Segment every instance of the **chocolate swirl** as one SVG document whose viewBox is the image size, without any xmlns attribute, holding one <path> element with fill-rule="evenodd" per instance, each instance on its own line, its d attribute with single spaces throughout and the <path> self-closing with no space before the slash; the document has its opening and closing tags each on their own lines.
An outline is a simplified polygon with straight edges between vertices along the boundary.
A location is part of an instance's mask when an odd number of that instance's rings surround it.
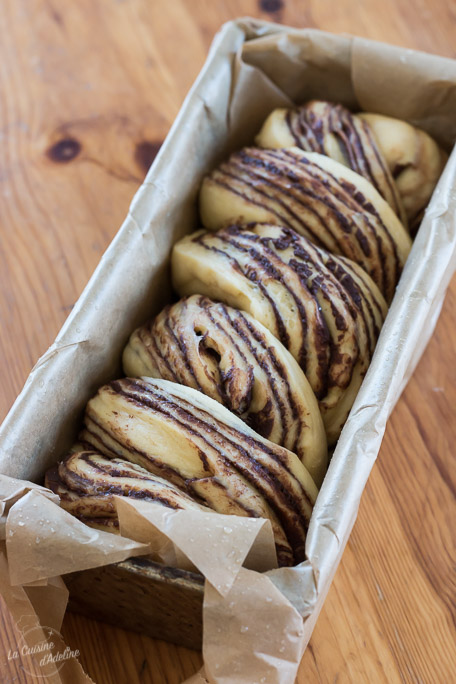
<svg viewBox="0 0 456 684">
<path fill-rule="evenodd" d="M 262 438 L 221 405 L 197 391 L 168 381 L 145 378 L 136 380 L 127 378 L 113 382 L 101 388 L 87 406 L 81 439 L 109 457 L 120 457 L 143 466 L 151 473 L 163 475 L 192 497 L 221 513 L 268 518 L 271 522 L 275 539 L 279 563 L 285 566 L 305 558 L 305 538 L 310 516 L 318 491 L 310 475 L 295 454 Z"/>
<path fill-rule="evenodd" d="M 345 165 L 362 176 L 373 185 L 403 223 L 407 224 L 407 217 L 395 182 L 387 163 L 367 122 L 352 113 L 343 106 L 323 101 L 314 100 L 296 108 L 288 110 L 282 109 L 273 111 L 265 122 L 255 141 L 262 148 L 278 148 L 296 146 L 306 151 L 324 154 Z"/>
<path fill-rule="evenodd" d="M 320 404 L 329 445 L 336 442 L 366 370 L 386 311 L 386 304 L 377 287 L 361 268 L 345 259 L 330 255 L 290 229 L 266 224 L 251 224 L 246 228 L 232 226 L 213 234 L 200 231 L 183 239 L 173 249 L 172 270 L 175 289 L 182 295 L 200 292 L 246 311 L 271 331 L 291 353 L 304 371 Z"/>
<path fill-rule="evenodd" d="M 195 295 L 166 308 L 153 320 L 136 330 L 132 335 L 123 355 L 124 373 L 130 377 L 150 376 L 173 381 L 196 389 L 227 407 L 265 438 L 284 446 L 298 455 L 318 485 L 322 483 L 327 463 L 326 436 L 315 396 L 304 374 L 295 360 L 270 331 L 248 314 L 201 296 Z"/>
<path fill-rule="evenodd" d="M 67 459 L 61 464 L 53 467 L 46 472 L 45 477 L 45 486 L 57 494 L 60 498 L 60 504 L 65 510 L 79 518 L 110 518 L 114 520 L 116 517 L 115 508 L 112 497 L 105 494 L 96 494 L 92 493 L 88 494 L 79 488 L 69 487 L 62 478 L 59 471 L 65 463 Z M 89 454 L 96 452 L 87 452 Z"/>
<path fill-rule="evenodd" d="M 188 509 L 209 510 L 199 504 L 185 493 L 162 478 L 153 475 L 143 468 L 120 458 L 107 458 L 96 452 L 86 450 L 69 454 L 60 464 L 46 472 L 45 485 L 60 496 L 60 506 L 87 524 L 102 529 L 118 530 L 118 525 L 113 496 L 115 495 L 152 501 L 173 509 Z"/>
<path fill-rule="evenodd" d="M 267 222 L 292 228 L 312 241 L 333 253 L 347 257 L 361 265 L 378 286 L 387 300 L 391 300 L 411 245 L 410 237 L 389 206 L 366 180 L 346 167 L 323 155 L 303 152 L 296 148 L 276 150 L 264 150 L 256 148 L 246 148 L 230 156 L 229 160 L 204 179 L 200 195 L 200 207 L 203 224 L 211 230 L 217 230 L 232 223 Z"/>
</svg>

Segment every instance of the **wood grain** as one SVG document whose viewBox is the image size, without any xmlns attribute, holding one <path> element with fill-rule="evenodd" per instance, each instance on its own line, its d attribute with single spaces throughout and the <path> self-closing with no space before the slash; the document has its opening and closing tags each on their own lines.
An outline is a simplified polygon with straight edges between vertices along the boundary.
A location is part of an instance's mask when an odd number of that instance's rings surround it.
<svg viewBox="0 0 456 684">
<path fill-rule="evenodd" d="M 52 341 L 123 219 L 133 194 L 173 120 L 186 93 L 202 65 L 213 35 L 223 21 L 243 15 L 359 35 L 456 58 L 456 6 L 444 0 L 355 1 L 227 0 L 101 0 L 60 3 L 50 0 L 11 0 L 2 5 L 0 51 L 1 106 L 0 229 L 0 304 L 2 393 L 0 397 L 0 418 L 5 415 L 35 362 Z M 300 669 L 298 683 L 399 682 L 451 683 L 456 681 L 455 498 L 456 371 L 456 286 L 453 281 L 435 334 L 389 423 L 380 456 L 364 494 L 355 528 Z M 72 649 L 80 648 L 82 664 L 97 684 L 137 683 L 176 684 L 200 668 L 200 654 L 74 615 L 66 615 L 63 632 Z M 36 681 L 24 673 L 20 662 L 6 659 L 17 638 L 5 608 L 0 612 L 0 678 L 3 683 Z"/>
</svg>

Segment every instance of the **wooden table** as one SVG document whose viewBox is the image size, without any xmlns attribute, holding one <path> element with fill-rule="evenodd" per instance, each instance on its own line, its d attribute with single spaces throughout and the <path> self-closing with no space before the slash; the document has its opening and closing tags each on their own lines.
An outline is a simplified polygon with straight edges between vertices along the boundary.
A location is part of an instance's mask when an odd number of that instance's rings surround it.
<svg viewBox="0 0 456 684">
<path fill-rule="evenodd" d="M 2 4 L 1 62 L 0 275 L 1 374 L 0 419 L 5 415 L 36 360 L 53 340 L 126 213 L 131 200 L 205 58 L 212 36 L 223 21 L 244 15 L 337 32 L 348 32 L 456 58 L 455 6 L 445 0 L 409 2 L 405 0 L 310 0 L 306 2 L 275 0 L 84 0 L 62 3 L 40 0 L 11 0 Z M 453 281 L 434 337 L 390 421 L 380 456 L 364 494 L 357 523 L 299 671 L 298 682 L 370 682 L 421 682 L 439 684 L 456 683 L 455 469 L 453 465 L 456 430 L 453 407 L 456 403 L 456 285 Z M 97 684 L 178 683 L 200 668 L 201 654 L 68 614 L 62 631 L 71 649 L 80 649 L 82 664 Z M 17 661 L 6 659 L 17 638 L 5 609 L 1 617 L 0 681 L 29 682 Z"/>
</svg>

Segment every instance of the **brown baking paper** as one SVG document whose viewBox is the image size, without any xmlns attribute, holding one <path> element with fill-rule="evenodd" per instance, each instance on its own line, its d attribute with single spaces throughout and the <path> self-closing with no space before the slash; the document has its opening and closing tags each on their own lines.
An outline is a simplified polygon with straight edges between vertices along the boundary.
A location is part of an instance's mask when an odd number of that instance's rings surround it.
<svg viewBox="0 0 456 684">
<path fill-rule="evenodd" d="M 9 586 L 8 567 L 3 541 L 0 545 L 0 582 L 2 589 L 2 596 L 15 622 L 18 635 L 16 647 L 9 655 L 15 657 L 14 650 L 20 655 L 24 655 L 24 650 L 37 648 L 44 649 L 31 656 L 32 665 L 38 665 L 43 679 L 54 684 L 88 684 L 93 682 L 83 671 L 74 652 L 69 652 L 59 632 L 67 602 L 68 592 L 60 577 L 50 580 L 46 588 L 40 587 L 39 592 L 35 589 Z M 24 673 L 34 679 L 36 670 L 23 665 Z M 58 657 L 60 653 L 69 656 L 60 661 L 47 657 L 51 654 Z M 43 662 L 43 657 L 48 662 Z"/>
<path fill-rule="evenodd" d="M 6 523 L 6 543 L 11 583 L 13 585 L 23 585 L 39 580 L 71 572 L 100 566 L 113 562 L 120 562 L 128 557 L 149 554 L 149 548 L 147 544 L 138 543 L 120 536 L 88 527 L 36 490 L 32 490 L 19 499 L 10 509 Z"/>
<path fill-rule="evenodd" d="M 170 248 L 177 239 L 197 227 L 196 196 L 203 175 L 232 150 L 250 142 L 272 108 L 316 97 L 337 101 L 353 107 L 405 118 L 433 134 L 449 150 L 456 134 L 456 62 L 366 40 L 308 30 L 293 30 L 247 19 L 225 25 L 215 39 L 208 58 L 150 172 L 133 201 L 127 218 L 52 347 L 37 364 L 0 431 L 0 471 L 12 477 L 40 482 L 45 471 L 73 443 L 83 406 L 99 385 L 121 374 L 120 353 L 132 329 L 159 310 L 170 296 L 168 267 Z M 314 510 L 306 544 L 307 560 L 296 568 L 274 569 L 261 573 L 237 567 L 230 576 L 206 582 L 203 647 L 205 674 L 198 674 L 192 681 L 229 682 L 292 682 L 357 514 L 360 497 L 380 447 L 386 421 L 432 334 L 455 264 L 456 156 L 453 152 L 427 210 L 379 340 L 374 358 L 337 446 Z M 169 559 L 202 567 L 206 549 L 179 549 L 179 540 L 163 541 L 170 528 L 150 512 L 143 516 L 141 539 Z M 100 538 L 87 540 L 98 563 Z M 9 550 L 14 548 L 17 530 L 12 518 Z M 21 578 L 41 580 L 43 574 L 22 571 Z M 36 491 L 25 503 L 44 495 Z M 28 534 L 31 541 L 36 531 L 32 525 Z M 223 625 L 223 639 L 216 630 Z"/>
<path fill-rule="evenodd" d="M 188 510 L 175 510 L 166 508 L 158 504 L 121 497 L 115 497 L 121 532 L 125 536 L 148 544 L 153 554 L 168 565 L 188 570 L 198 570 L 219 594 L 225 596 L 230 590 L 243 564 L 260 572 L 278 567 L 273 536 L 270 521 L 263 519 L 247 518 Z"/>
<path fill-rule="evenodd" d="M 206 642 L 209 667 L 216 645 L 212 637 L 220 632 L 220 628 L 211 628 L 211 622 L 228 609 L 231 618 L 224 632 L 229 633 L 239 601 L 244 603 L 245 573 L 250 573 L 252 588 L 257 587 L 268 608 L 272 620 L 268 624 L 275 634 L 279 625 L 289 624 L 288 613 L 301 623 L 301 617 L 261 572 L 277 566 L 272 528 L 269 520 L 244 518 L 197 511 L 172 510 L 151 502 L 115 497 L 115 501 L 122 537 L 89 528 L 59 507 L 56 496 L 44 488 L 15 480 L 2 476 L 6 498 L 1 502 L 7 519 L 3 527 L 6 541 L 1 549 L 0 586 L 21 633 L 20 641 L 56 654 L 65 653 L 65 645 L 59 632 L 68 597 L 65 585 L 56 575 L 120 561 L 133 555 L 146 555 L 171 565 L 200 572 L 206 577 L 205 603 L 209 614 L 205 626 L 210 638 Z M 52 660 L 41 668 L 43 677 L 56 682 L 84 682 L 86 676 L 73 656 L 55 665 Z M 249 628 L 238 615 L 238 627 L 245 636 Z M 277 604 L 287 606 L 287 611 L 275 611 Z M 243 564 L 256 570 L 252 572 L 242 568 Z M 249 639 L 255 632 L 251 629 Z"/>
<path fill-rule="evenodd" d="M 46 681 L 55 684 L 93 684 L 91 679 L 85 674 L 77 659 L 79 654 L 68 648 L 60 634 L 60 630 L 68 599 L 68 590 L 60 577 L 48 576 L 21 587 L 12 582 L 8 563 L 5 539 L 8 534 L 7 523 L 9 511 L 23 496 L 32 491 L 38 493 L 41 498 L 47 498 L 58 511 L 58 497 L 48 490 L 29 482 L 22 482 L 12 478 L 2 477 L 2 495 L 0 501 L 1 520 L 0 537 L 0 591 L 15 623 L 17 635 L 16 648 L 9 652 L 8 657 L 18 658 L 22 656 L 22 667 L 25 674 L 35 679 L 37 670 Z M 29 661 L 24 661 L 24 655 L 30 652 Z"/>
</svg>

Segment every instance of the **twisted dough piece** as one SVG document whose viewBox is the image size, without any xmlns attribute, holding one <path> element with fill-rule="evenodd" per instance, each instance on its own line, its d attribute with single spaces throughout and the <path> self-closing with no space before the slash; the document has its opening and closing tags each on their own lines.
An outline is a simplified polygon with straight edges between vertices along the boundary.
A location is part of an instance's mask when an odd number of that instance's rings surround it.
<svg viewBox="0 0 456 684">
<path fill-rule="evenodd" d="M 116 522 L 116 516 L 115 509 L 112 497 L 104 494 L 92 495 L 87 495 L 78 489 L 74 490 L 68 487 L 59 475 L 59 464 L 49 469 L 45 475 L 45 486 L 59 496 L 61 507 L 79 519 L 85 522 L 92 519 L 97 520 Z"/>
<path fill-rule="evenodd" d="M 323 101 L 314 100 L 294 109 L 276 109 L 269 115 L 255 140 L 257 145 L 264 148 L 283 148 L 295 146 L 307 151 L 320 153 L 326 155 L 350 168 L 365 178 L 373 185 L 403 223 L 407 225 L 407 217 L 399 192 L 388 165 L 381 151 L 381 142 L 377 141 L 368 123 L 363 119 L 353 114 L 343 106 Z"/>
<path fill-rule="evenodd" d="M 186 237 L 175 245 L 172 256 L 173 287 L 183 296 L 199 292 L 247 312 L 272 332 L 292 354 L 304 371 L 319 402 L 329 444 L 335 444 L 368 366 L 387 308 L 381 293 L 363 269 L 346 259 L 330 255 L 290 229 L 266 224 L 252 224 L 245 228 L 233 226 L 213 234 L 201 231 Z"/>
<path fill-rule="evenodd" d="M 194 498 L 220 513 L 269 518 L 272 524 L 279 564 L 284 565 L 301 562 L 305 557 L 305 537 L 311 513 L 318 491 L 311 477 L 296 455 L 262 438 L 220 404 L 193 389 L 163 380 L 125 378 L 103 386 L 87 405 L 81 439 L 109 457 L 121 457 L 143 466 L 149 471 L 164 477 Z"/>
<path fill-rule="evenodd" d="M 230 156 L 229 160 L 204 179 L 200 195 L 200 210 L 203 223 L 209 230 L 217 230 L 232 223 L 265 222 L 290 227 L 331 252 L 345 256 L 361 265 L 377 285 L 387 301 L 391 301 L 404 264 L 411 247 L 411 240 L 405 229 L 389 206 L 368 181 L 341 164 L 323 155 L 303 152 L 297 148 L 266 150 L 255 148 L 246 148 Z"/>
<path fill-rule="evenodd" d="M 113 495 L 126 496 L 155 502 L 173 509 L 202 509 L 204 508 L 182 491 L 162 478 L 155 476 L 140 466 L 119 458 L 107 458 L 96 452 L 87 450 L 70 453 L 59 465 L 46 472 L 45 485 L 60 496 L 60 506 L 87 524 L 102 529 L 118 532 L 118 522 L 113 499 Z"/>
<path fill-rule="evenodd" d="M 319 487 L 326 471 L 327 461 L 326 437 L 316 398 L 304 374 L 295 360 L 271 332 L 250 315 L 197 294 L 165 308 L 156 318 L 135 331 L 124 351 L 123 364 L 125 374 L 132 377 L 149 376 L 168 380 L 192 387 L 224 405 L 264 437 L 296 453 Z"/>
<path fill-rule="evenodd" d="M 379 146 L 398 188 L 408 219 L 411 233 L 415 235 L 423 216 L 424 210 L 429 201 L 440 175 L 447 160 L 447 155 L 427 133 L 420 129 L 400 120 L 376 114 L 362 113 L 358 115 L 361 120 L 368 124 L 378 142 Z"/>
</svg>

